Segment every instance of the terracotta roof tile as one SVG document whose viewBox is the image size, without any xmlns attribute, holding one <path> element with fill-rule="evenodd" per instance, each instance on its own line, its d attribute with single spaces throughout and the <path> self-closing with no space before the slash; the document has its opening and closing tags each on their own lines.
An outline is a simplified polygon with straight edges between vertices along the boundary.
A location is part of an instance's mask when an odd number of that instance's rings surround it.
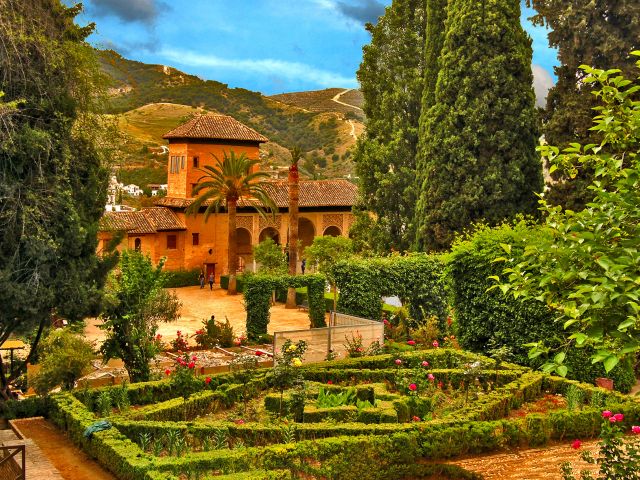
<svg viewBox="0 0 640 480">
<path fill-rule="evenodd" d="M 346 180 L 337 179 L 333 180 L 300 180 L 300 199 L 299 208 L 344 207 L 350 207 L 355 204 L 357 196 L 357 186 Z M 288 181 L 272 181 L 265 188 L 279 208 L 288 208 Z M 159 206 L 179 208 L 186 208 L 192 203 L 194 199 L 187 199 L 167 197 L 161 197 L 155 203 Z M 251 206 L 253 202 L 240 200 L 239 207 Z"/>
<path fill-rule="evenodd" d="M 160 231 L 185 230 L 186 228 L 171 209 L 160 207 L 152 207 L 133 212 L 108 212 L 101 218 L 100 230 L 108 230 L 125 231 L 131 234 L 149 234 L 156 233 Z"/>
<path fill-rule="evenodd" d="M 206 114 L 197 116 L 185 123 L 166 133 L 163 138 L 167 139 L 188 138 L 250 141 L 263 143 L 268 141 L 268 139 L 249 127 L 229 116 L 223 115 Z"/>
</svg>

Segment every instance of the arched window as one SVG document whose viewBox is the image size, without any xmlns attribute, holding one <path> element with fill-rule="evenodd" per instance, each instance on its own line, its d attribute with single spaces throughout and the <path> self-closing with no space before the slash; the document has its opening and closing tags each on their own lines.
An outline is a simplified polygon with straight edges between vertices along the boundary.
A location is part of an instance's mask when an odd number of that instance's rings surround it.
<svg viewBox="0 0 640 480">
<path fill-rule="evenodd" d="M 341 233 L 340 229 L 336 226 L 330 226 L 324 230 L 323 236 L 329 236 L 336 237 L 341 235 Z"/>
<path fill-rule="evenodd" d="M 140 238 L 136 238 L 134 242 L 134 247 L 136 251 L 141 251 L 141 240 Z"/>
</svg>

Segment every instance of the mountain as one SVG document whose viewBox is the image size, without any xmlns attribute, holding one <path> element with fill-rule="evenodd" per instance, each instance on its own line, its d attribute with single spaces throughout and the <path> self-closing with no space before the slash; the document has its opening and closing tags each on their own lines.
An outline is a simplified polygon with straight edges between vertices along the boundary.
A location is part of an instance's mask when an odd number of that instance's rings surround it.
<svg viewBox="0 0 640 480">
<path fill-rule="evenodd" d="M 350 89 L 330 88 L 321 90 L 286 93 L 270 96 L 269 98 L 313 112 L 339 112 L 345 114 L 346 118 L 356 119 L 360 121 L 364 121 L 364 114 L 362 107 L 364 100 L 362 93 L 356 89 Z"/>
<path fill-rule="evenodd" d="M 340 177 L 354 172 L 349 152 L 363 128 L 357 102 L 358 92 L 341 89 L 329 89 L 318 92 L 301 92 L 270 97 L 241 88 L 231 88 L 220 82 L 201 79 L 165 65 L 152 65 L 126 59 L 114 51 L 98 51 L 99 61 L 108 78 L 110 101 L 108 112 L 114 115 L 123 137 L 120 142 L 119 163 L 122 181 L 144 186 L 148 183 L 166 183 L 166 155 L 160 154 L 158 147 L 165 144 L 162 134 L 198 113 L 212 112 L 230 115 L 271 139 L 262 149 L 264 168 L 276 168 L 287 164 L 289 157 L 287 147 L 298 145 L 305 152 L 308 164 L 317 168 L 324 177 Z M 317 106 L 299 104 L 306 95 L 318 99 Z M 354 106 L 344 105 L 354 101 Z M 338 101 L 331 101 L 338 94 Z"/>
</svg>

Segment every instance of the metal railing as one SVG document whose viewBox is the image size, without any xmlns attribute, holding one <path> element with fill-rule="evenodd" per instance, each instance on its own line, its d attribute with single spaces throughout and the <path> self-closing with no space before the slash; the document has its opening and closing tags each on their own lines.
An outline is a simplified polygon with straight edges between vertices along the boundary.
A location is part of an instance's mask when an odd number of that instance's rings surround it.
<svg viewBox="0 0 640 480">
<path fill-rule="evenodd" d="M 8 468 L 15 471 L 15 468 L 11 468 L 12 462 L 19 470 L 17 474 L 14 478 L 8 480 L 26 480 L 26 450 L 25 445 L 17 445 L 15 446 L 0 446 L 0 470 L 4 467 L 6 470 Z M 21 462 L 18 462 L 15 457 L 19 454 L 21 454 Z"/>
</svg>

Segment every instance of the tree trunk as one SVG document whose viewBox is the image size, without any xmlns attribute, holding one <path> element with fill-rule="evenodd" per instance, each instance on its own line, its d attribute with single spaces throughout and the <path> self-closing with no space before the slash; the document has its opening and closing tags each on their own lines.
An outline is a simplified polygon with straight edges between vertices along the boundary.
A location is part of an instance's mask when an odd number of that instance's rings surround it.
<svg viewBox="0 0 640 480">
<path fill-rule="evenodd" d="M 227 198 L 228 222 L 228 265 L 229 283 L 227 293 L 229 295 L 237 295 L 237 290 L 236 273 L 238 268 L 237 247 L 236 211 L 237 205 L 237 198 Z"/>
<path fill-rule="evenodd" d="M 298 159 L 294 157 L 292 152 L 293 161 L 289 169 L 288 179 L 289 193 L 289 275 L 296 275 L 297 271 L 298 235 L 298 227 L 299 217 L 298 213 L 299 197 L 299 184 Z M 294 287 L 289 287 L 287 295 L 286 308 L 296 308 L 297 304 L 296 299 L 296 291 Z"/>
</svg>

